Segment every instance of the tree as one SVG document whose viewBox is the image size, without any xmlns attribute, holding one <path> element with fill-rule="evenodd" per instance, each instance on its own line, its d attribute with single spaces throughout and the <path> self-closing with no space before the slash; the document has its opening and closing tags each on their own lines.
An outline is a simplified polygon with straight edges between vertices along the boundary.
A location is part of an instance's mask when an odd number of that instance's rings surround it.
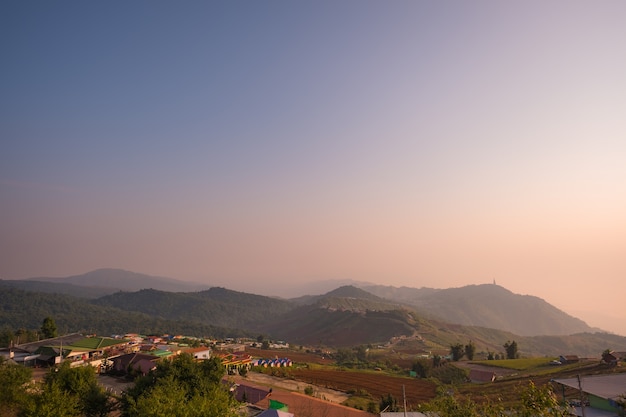
<svg viewBox="0 0 626 417">
<path fill-rule="evenodd" d="M 335 354 L 335 358 L 337 363 L 341 366 L 347 366 L 351 367 L 357 359 L 354 351 L 350 349 L 344 348 L 339 348 Z"/>
<path fill-rule="evenodd" d="M 452 357 L 453 361 L 458 361 L 463 357 L 465 353 L 464 351 L 464 347 L 461 343 L 457 343 L 455 344 L 450 346 L 450 353 Z"/>
<path fill-rule="evenodd" d="M 29 402 L 20 415 L 24 417 L 77 417 L 81 415 L 79 403 L 79 397 L 66 391 L 55 381 L 49 384 L 45 384 L 41 392 L 33 396 L 33 401 Z"/>
<path fill-rule="evenodd" d="M 32 369 L 10 363 L 2 357 L 0 357 L 0 391 L 0 415 L 11 415 L 11 410 L 16 410 L 20 409 L 26 404 L 29 399 L 27 389 L 32 378 Z"/>
<path fill-rule="evenodd" d="M 520 417 L 564 417 L 570 415 L 569 408 L 566 404 L 560 403 L 549 385 L 538 387 L 531 381 L 525 390 L 520 394 L 521 404 L 518 409 L 516 415 Z"/>
<path fill-rule="evenodd" d="M 470 340 L 466 346 L 465 344 L 465 355 L 469 361 L 474 360 L 474 356 L 476 348 L 472 341 Z"/>
<path fill-rule="evenodd" d="M 412 370 L 417 373 L 418 376 L 422 378 L 427 378 L 430 376 L 433 364 L 428 359 L 422 358 L 418 358 L 413 362 L 412 366 Z"/>
<path fill-rule="evenodd" d="M 90 366 L 84 366 L 72 368 L 69 362 L 63 362 L 59 367 L 53 368 L 44 376 L 44 391 L 49 390 L 52 394 L 59 390 L 73 398 L 80 411 L 87 417 L 100 417 L 107 416 L 113 407 L 112 400 L 102 387 L 98 384 L 94 368 Z"/>
<path fill-rule="evenodd" d="M 146 376 L 137 379 L 135 385 L 127 390 L 122 399 L 122 415 L 130 417 L 164 417 L 168 416 L 211 417 L 227 417 L 236 416 L 234 400 L 220 381 L 226 372 L 217 357 L 198 363 L 189 355 L 183 354 L 171 361 L 161 362 L 156 369 Z"/>
<path fill-rule="evenodd" d="M 439 394 L 436 398 L 425 404 L 420 404 L 420 411 L 431 412 L 440 417 L 478 417 L 483 415 L 479 413 L 477 405 L 469 399 L 461 399 L 450 393 L 440 390 Z"/>
<path fill-rule="evenodd" d="M 359 346 L 355 348 L 355 355 L 358 361 L 366 363 L 367 361 L 367 357 L 369 352 L 369 348 L 368 347 L 363 345 L 359 345 Z"/>
<path fill-rule="evenodd" d="M 385 396 L 381 397 L 381 400 L 379 408 L 381 412 L 385 411 L 386 412 L 395 412 L 400 410 L 399 405 L 398 407 L 397 399 L 394 397 L 389 393 L 385 398 Z"/>
<path fill-rule="evenodd" d="M 550 386 L 537 387 L 531 382 L 528 387 L 519 392 L 520 402 L 514 409 L 505 409 L 501 403 L 484 402 L 478 403 L 473 402 L 469 397 L 460 396 L 448 390 L 440 389 L 436 398 L 427 403 L 419 405 L 420 411 L 433 412 L 440 417 L 562 417 L 569 416 L 568 407 L 564 404 L 559 403 Z"/>
<path fill-rule="evenodd" d="M 507 359 L 514 359 L 518 357 L 518 347 L 516 342 L 514 341 L 508 341 L 502 346 L 505 348 L 506 352 Z"/>
<path fill-rule="evenodd" d="M 48 339 L 52 338 L 57 337 L 57 327 L 53 318 L 49 316 L 44 319 L 40 330 L 44 338 L 44 339 Z"/>
<path fill-rule="evenodd" d="M 442 358 L 441 356 L 436 354 L 436 355 L 433 356 L 432 361 L 433 367 L 436 368 L 440 367 L 442 364 Z"/>
</svg>

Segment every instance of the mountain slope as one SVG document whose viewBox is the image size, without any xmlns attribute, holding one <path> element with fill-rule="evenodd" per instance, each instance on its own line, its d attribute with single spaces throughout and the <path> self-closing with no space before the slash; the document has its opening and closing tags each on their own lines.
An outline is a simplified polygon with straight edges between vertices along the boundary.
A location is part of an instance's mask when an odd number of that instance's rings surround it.
<svg viewBox="0 0 626 417">
<path fill-rule="evenodd" d="M 339 347 L 373 343 L 384 343 L 393 337 L 412 334 L 416 331 L 407 315 L 411 313 L 400 311 L 356 311 L 321 307 L 317 305 L 299 307 L 273 322 L 266 322 L 263 330 L 278 338 L 289 341 L 293 344 L 303 344 Z"/>
<path fill-rule="evenodd" d="M 400 303 L 382 298 L 357 287 L 350 285 L 340 287 L 321 295 L 310 295 L 288 300 L 295 304 L 300 305 L 315 305 L 319 307 L 324 307 L 363 311 L 366 310 L 392 310 L 397 309 L 401 306 Z"/>
<path fill-rule="evenodd" d="M 471 326 L 478 326 L 509 331 L 516 334 L 526 336 L 553 335 L 565 335 L 598 330 L 592 328 L 581 320 L 571 316 L 546 302 L 540 298 L 532 296 L 515 294 L 498 285 L 485 284 L 438 290 L 426 289 L 415 289 L 396 292 L 389 289 L 389 287 L 370 286 L 366 289 L 375 294 L 384 294 L 388 296 L 395 296 L 396 301 L 409 302 L 423 313 L 450 323 L 456 323 Z"/>
<path fill-rule="evenodd" d="M 292 301 L 301 306 L 267 324 L 262 328 L 269 333 L 297 344 L 320 344 L 330 346 L 349 346 L 359 344 L 384 343 L 393 337 L 413 334 L 417 327 L 414 313 L 395 302 L 386 300 L 354 286 L 346 285 L 322 295 L 301 297 Z"/>
<path fill-rule="evenodd" d="M 177 320 L 164 319 L 137 312 L 126 311 L 112 307 L 93 305 L 86 300 L 66 295 L 27 291 L 0 284 L 0 328 L 16 329 L 39 329 L 44 318 L 50 316 L 54 318 L 60 333 L 66 334 L 75 332 L 94 333 L 105 335 L 130 333 L 159 334 L 163 333 L 192 335 L 200 337 L 237 337 L 247 334 L 237 329 L 228 329 L 217 326 L 212 323 L 194 323 Z"/>
<path fill-rule="evenodd" d="M 119 292 L 102 297 L 91 302 L 98 305 L 113 307 L 129 311 L 135 311 L 158 317 L 193 322 L 210 323 L 217 326 L 247 329 L 255 329 L 266 320 L 270 320 L 292 309 L 293 305 L 288 301 L 215 287 L 205 291 L 189 293 L 174 293 L 149 289 L 145 289 L 135 292 Z"/>
<path fill-rule="evenodd" d="M 295 308 L 283 300 L 285 311 L 278 315 L 281 304 L 272 304 L 273 299 L 218 288 L 199 293 L 167 293 L 154 290 L 146 290 L 135 293 L 119 293 L 117 301 L 126 309 L 100 305 L 66 295 L 40 293 L 4 286 L 0 283 L 0 332 L 10 329 L 38 329 L 44 317 L 50 316 L 54 318 L 61 333 L 84 332 L 106 335 L 130 332 L 143 333 L 172 333 L 203 337 L 223 337 L 256 336 L 260 330 L 271 337 L 286 340 L 293 344 L 323 345 L 333 347 L 385 343 L 394 336 L 406 343 L 411 343 L 421 352 L 448 353 L 451 344 L 473 341 L 477 347 L 477 352 L 504 352 L 503 345 L 507 340 L 516 340 L 522 356 L 555 356 L 561 354 L 574 354 L 585 357 L 597 357 L 606 348 L 626 352 L 626 338 L 605 333 L 583 333 L 570 336 L 545 336 L 525 337 L 501 330 L 451 324 L 423 318 L 409 309 L 402 308 L 377 310 L 363 309 L 360 304 L 355 308 L 346 308 L 345 299 L 353 303 L 366 301 L 352 298 L 328 297 L 314 304 Z M 252 334 L 248 331 L 221 327 L 219 317 L 241 315 L 257 326 Z M 203 311 L 206 302 L 219 310 L 213 318 L 192 321 L 174 320 L 173 316 L 183 317 Z M 151 306 L 147 314 L 129 310 L 143 300 Z M 234 304 L 248 304 L 238 311 Z M 213 298 L 226 301 L 219 304 Z M 268 314 L 268 307 L 275 310 Z"/>
</svg>

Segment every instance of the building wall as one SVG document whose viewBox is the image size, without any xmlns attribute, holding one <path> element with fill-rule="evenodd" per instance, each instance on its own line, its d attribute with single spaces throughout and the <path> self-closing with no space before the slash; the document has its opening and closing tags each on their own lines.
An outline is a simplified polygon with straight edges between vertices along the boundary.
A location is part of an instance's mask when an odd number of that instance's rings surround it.
<svg viewBox="0 0 626 417">
<path fill-rule="evenodd" d="M 588 396 L 589 402 L 591 407 L 615 413 L 618 413 L 618 409 L 610 405 L 608 400 L 591 394 L 587 394 Z"/>
</svg>

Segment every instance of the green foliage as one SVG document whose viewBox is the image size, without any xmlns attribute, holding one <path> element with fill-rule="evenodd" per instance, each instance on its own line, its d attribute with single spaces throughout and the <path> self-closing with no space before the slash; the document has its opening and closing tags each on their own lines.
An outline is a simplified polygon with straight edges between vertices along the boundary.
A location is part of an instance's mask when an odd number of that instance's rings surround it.
<svg viewBox="0 0 626 417">
<path fill-rule="evenodd" d="M 463 357 L 465 353 L 464 347 L 461 343 L 457 343 L 450 346 L 450 352 L 453 361 L 458 361 Z"/>
<path fill-rule="evenodd" d="M 423 378 L 427 378 L 431 376 L 433 365 L 432 361 L 425 358 L 417 358 L 413 363 L 411 369 L 412 371 L 416 372 L 419 377 Z"/>
<path fill-rule="evenodd" d="M 335 357 L 336 363 L 340 366 L 352 367 L 357 360 L 355 352 L 351 349 L 347 348 L 341 348 L 336 350 Z"/>
<path fill-rule="evenodd" d="M 470 361 L 474 359 L 474 355 L 476 350 L 476 348 L 473 342 L 470 340 L 465 346 L 465 355 L 467 358 Z"/>
<path fill-rule="evenodd" d="M 508 341 L 502 346 L 504 347 L 506 351 L 507 359 L 514 359 L 518 357 L 518 349 L 517 342 L 513 341 Z"/>
<path fill-rule="evenodd" d="M 436 413 L 437 416 L 442 417 L 488 417 L 484 414 L 482 414 L 478 411 L 479 406 L 469 399 L 459 399 L 455 396 L 448 393 L 443 393 L 428 403 L 420 405 L 420 411 L 425 412 L 431 412 Z"/>
<path fill-rule="evenodd" d="M 549 385 L 538 387 L 531 383 L 519 392 L 520 403 L 514 409 L 507 409 L 500 403 L 483 402 L 477 403 L 466 397 L 460 397 L 450 390 L 442 389 L 434 400 L 420 406 L 420 412 L 434 412 L 440 417 L 564 417 L 570 415 L 567 406 L 558 402 L 555 395 Z"/>
<path fill-rule="evenodd" d="M 435 354 L 432 359 L 433 366 L 434 368 L 438 367 L 442 365 L 442 357 L 439 355 Z"/>
<path fill-rule="evenodd" d="M 54 394 L 57 389 L 61 391 L 66 395 L 72 396 L 79 409 L 85 416 L 92 417 L 100 417 L 108 415 L 113 407 L 111 399 L 103 389 L 98 385 L 94 367 L 88 366 L 83 366 L 72 368 L 69 362 L 63 362 L 59 367 L 53 368 L 48 372 L 44 378 L 44 392 L 49 391 Z"/>
<path fill-rule="evenodd" d="M 55 322 L 53 318 L 49 316 L 44 319 L 40 330 L 44 339 L 48 339 L 52 338 L 57 337 L 57 327 Z"/>
<path fill-rule="evenodd" d="M 117 308 L 95 305 L 85 300 L 61 294 L 37 293 L 6 286 L 0 281 L 0 290 L 2 294 L 0 301 L 0 346 L 8 346 L 11 341 L 22 343 L 38 340 L 37 332 L 29 329 L 40 329 L 41 323 L 37 317 L 54 316 L 57 327 L 62 334 L 73 332 L 85 332 L 101 334 L 115 334 L 131 332 L 146 334 L 171 333 L 201 336 L 224 337 L 233 337 L 248 336 L 245 331 L 213 326 L 204 323 L 167 319 L 136 312 L 125 311 Z"/>
<path fill-rule="evenodd" d="M 517 414 L 520 417 L 561 417 L 570 416 L 569 407 L 559 402 L 551 388 L 547 385 L 538 388 L 534 383 L 530 382 L 526 389 L 520 394 L 521 404 Z"/>
<path fill-rule="evenodd" d="M 54 382 L 49 384 L 45 384 L 41 392 L 33 396 L 31 402 L 29 402 L 20 415 L 26 417 L 76 417 L 81 415 L 81 413 L 78 396 L 66 391 L 60 387 L 58 383 Z"/>
<path fill-rule="evenodd" d="M 181 355 L 173 360 L 160 363 L 156 370 L 144 377 L 138 378 L 134 387 L 130 388 L 122 399 L 123 416 L 134 417 L 147 416 L 151 417 L 180 416 L 188 416 L 227 417 L 236 416 L 234 400 L 225 389 L 220 382 L 225 372 L 219 360 L 215 358 L 199 363 L 194 361 L 192 355 Z"/>
<path fill-rule="evenodd" d="M 393 412 L 400 411 L 400 407 L 398 405 L 397 399 L 390 394 L 387 394 L 387 396 L 383 396 L 381 399 L 380 403 L 379 408 L 381 411 L 389 412 Z"/>
<path fill-rule="evenodd" d="M 437 379 L 439 381 L 444 384 L 460 384 L 466 382 L 468 378 L 468 371 L 460 368 L 452 364 L 446 364 L 446 365 L 435 368 L 432 369 L 430 376 Z"/>
<path fill-rule="evenodd" d="M 27 403 L 28 399 L 27 389 L 32 378 L 32 370 L 16 364 L 12 364 L 0 357 L 0 415 L 9 414 L 9 410 L 15 410 L 20 409 Z"/>
<path fill-rule="evenodd" d="M 274 298 L 234 291 L 216 287 L 205 291 L 188 293 L 178 293 L 146 289 L 135 292 L 120 292 L 102 297 L 92 302 L 98 305 L 139 312 L 164 319 L 203 323 L 219 323 L 223 326 L 244 329 L 257 328 L 259 323 L 270 320 L 293 309 L 293 305 L 287 301 Z"/>
<path fill-rule="evenodd" d="M 367 412 L 373 414 L 377 414 L 380 412 L 379 407 L 379 405 L 372 401 L 369 401 L 367 405 Z"/>
<path fill-rule="evenodd" d="M 508 369 L 512 369 L 520 371 L 525 371 L 547 366 L 553 358 L 549 357 L 541 357 L 537 358 L 521 358 L 509 360 L 505 359 L 499 360 L 478 361 L 475 363 L 485 364 L 483 365 L 497 367 Z"/>
<path fill-rule="evenodd" d="M 314 392 L 314 388 L 313 387 L 309 385 L 304 388 L 304 393 L 309 396 L 313 396 Z"/>
</svg>

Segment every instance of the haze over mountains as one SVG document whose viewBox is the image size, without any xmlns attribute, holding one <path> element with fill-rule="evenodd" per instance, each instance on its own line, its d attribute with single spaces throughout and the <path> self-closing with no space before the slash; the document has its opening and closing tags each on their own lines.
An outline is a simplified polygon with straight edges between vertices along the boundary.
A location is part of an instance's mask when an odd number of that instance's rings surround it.
<svg viewBox="0 0 626 417">
<path fill-rule="evenodd" d="M 593 355 L 609 347 L 626 350 L 626 338 L 592 329 L 582 321 L 559 310 L 537 297 L 517 295 L 499 286 L 491 284 L 441 290 L 371 286 L 364 288 L 342 286 L 321 295 L 307 295 L 289 300 L 235 291 L 218 287 L 200 290 L 193 284 L 115 269 L 102 269 L 82 275 L 63 278 L 38 278 L 27 280 L 0 280 L 4 295 L 0 311 L 0 325 L 38 328 L 43 315 L 54 315 L 62 328 L 73 331 L 112 332 L 171 332 L 206 335 L 247 335 L 252 337 L 261 334 L 303 345 L 346 346 L 358 344 L 383 343 L 394 337 L 407 337 L 426 351 L 435 350 L 444 351 L 453 343 L 471 339 L 483 350 L 498 351 L 506 340 L 517 340 L 526 354 L 559 355 L 565 349 L 572 354 Z"/>
</svg>

